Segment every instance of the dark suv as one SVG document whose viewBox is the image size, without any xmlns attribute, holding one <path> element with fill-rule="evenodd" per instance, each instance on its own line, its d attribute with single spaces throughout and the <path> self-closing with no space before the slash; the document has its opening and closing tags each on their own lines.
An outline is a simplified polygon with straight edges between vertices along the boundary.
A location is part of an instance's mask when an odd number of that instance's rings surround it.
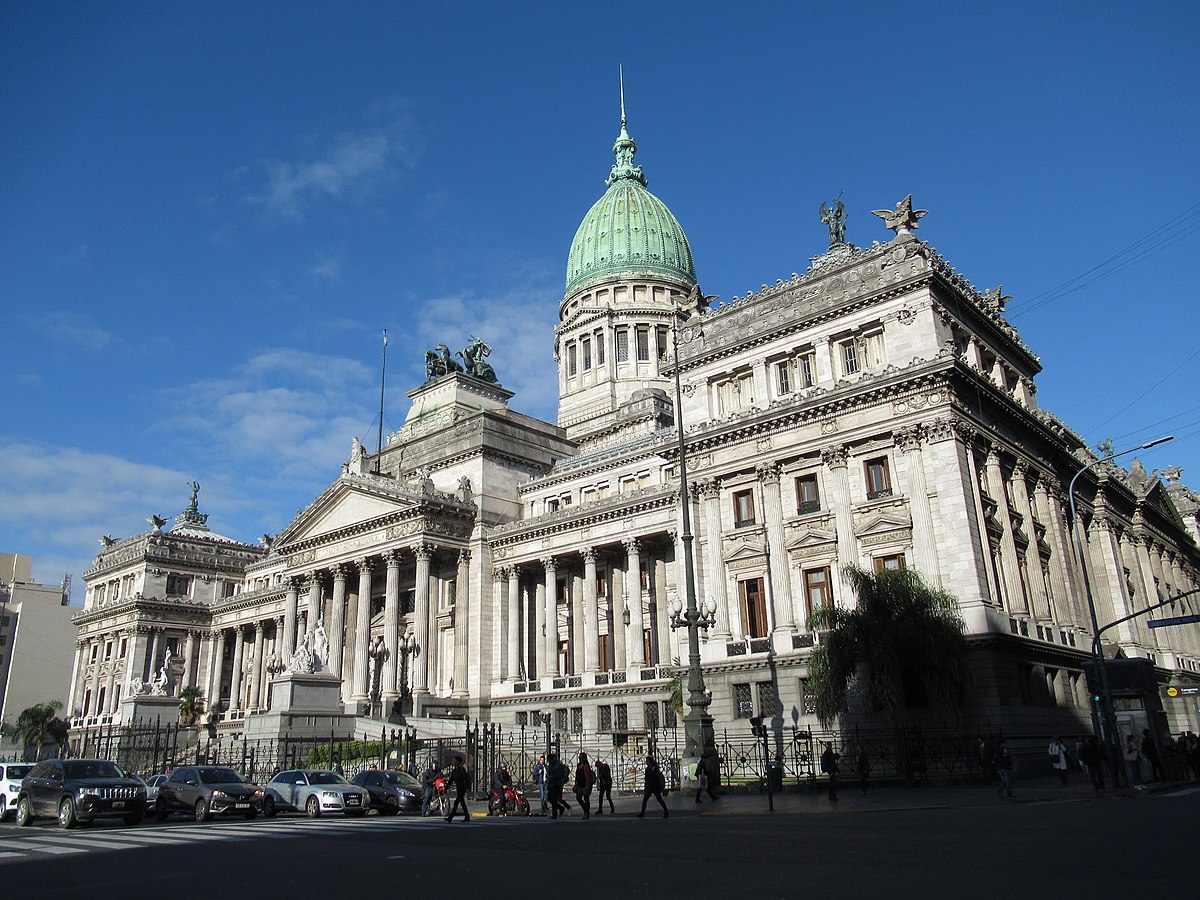
<svg viewBox="0 0 1200 900">
<path fill-rule="evenodd" d="M 143 783 L 127 775 L 114 763 L 102 760 L 48 760 L 37 764 L 22 782 L 17 801 L 17 825 L 28 826 L 39 816 L 57 816 L 60 827 L 67 828 L 102 817 L 121 817 L 127 825 L 137 825 L 143 820 L 146 807 L 146 789 Z"/>
</svg>

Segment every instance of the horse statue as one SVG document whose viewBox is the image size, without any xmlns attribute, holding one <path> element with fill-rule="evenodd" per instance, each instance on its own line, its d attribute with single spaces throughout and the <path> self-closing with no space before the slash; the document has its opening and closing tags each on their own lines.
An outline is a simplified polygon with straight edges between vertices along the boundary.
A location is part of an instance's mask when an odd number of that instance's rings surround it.
<svg viewBox="0 0 1200 900">
<path fill-rule="evenodd" d="M 438 344 L 433 351 L 427 351 L 425 354 L 427 382 L 451 373 L 460 373 L 464 370 L 452 357 L 448 346 L 444 344 Z"/>
<path fill-rule="evenodd" d="M 463 358 L 467 374 L 472 376 L 479 380 L 491 383 L 497 383 L 497 378 L 494 369 L 485 360 L 492 350 L 489 344 L 471 334 L 467 347 L 457 355 Z"/>
</svg>

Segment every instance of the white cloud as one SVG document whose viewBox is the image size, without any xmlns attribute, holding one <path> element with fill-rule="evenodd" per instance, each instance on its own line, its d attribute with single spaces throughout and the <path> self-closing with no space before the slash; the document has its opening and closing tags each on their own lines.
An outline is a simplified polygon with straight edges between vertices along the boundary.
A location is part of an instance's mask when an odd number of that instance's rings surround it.
<svg viewBox="0 0 1200 900">
<path fill-rule="evenodd" d="M 61 310 L 54 310 L 26 317 L 26 321 L 30 327 L 60 342 L 93 349 L 105 348 L 116 340 L 115 335 L 98 325 L 88 316 Z"/>
<path fill-rule="evenodd" d="M 334 138 L 329 147 L 315 159 L 295 161 L 271 160 L 266 162 L 267 180 L 260 192 L 249 196 L 248 201 L 265 207 L 270 213 L 290 218 L 300 218 L 311 204 L 321 199 L 356 196 L 381 180 L 395 175 L 410 166 L 412 155 L 405 137 L 406 122 L 398 120 L 387 126 L 340 134 Z"/>
<path fill-rule="evenodd" d="M 309 275 L 318 278 L 327 280 L 332 282 L 338 280 L 340 276 L 340 260 L 335 256 L 323 256 L 319 257 L 315 265 L 309 269 Z"/>
</svg>

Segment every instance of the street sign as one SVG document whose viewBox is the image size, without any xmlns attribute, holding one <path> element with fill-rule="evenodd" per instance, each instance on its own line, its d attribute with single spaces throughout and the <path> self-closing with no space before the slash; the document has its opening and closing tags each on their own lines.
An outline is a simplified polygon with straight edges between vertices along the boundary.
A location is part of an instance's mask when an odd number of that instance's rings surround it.
<svg viewBox="0 0 1200 900">
<path fill-rule="evenodd" d="M 1200 686 L 1167 686 L 1164 691 L 1165 695 L 1169 698 L 1174 698 L 1194 696 L 1200 696 Z"/>
<path fill-rule="evenodd" d="M 1200 614 L 1195 614 L 1191 615 L 1174 617 L 1164 619 L 1150 620 L 1147 624 L 1151 628 L 1169 627 L 1196 623 L 1200 622 Z"/>
</svg>

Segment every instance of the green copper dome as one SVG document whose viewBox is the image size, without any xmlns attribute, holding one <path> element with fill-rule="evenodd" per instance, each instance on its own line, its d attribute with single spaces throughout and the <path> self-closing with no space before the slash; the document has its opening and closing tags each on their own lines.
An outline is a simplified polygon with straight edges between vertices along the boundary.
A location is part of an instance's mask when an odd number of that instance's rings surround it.
<svg viewBox="0 0 1200 900">
<path fill-rule="evenodd" d="M 569 252 L 564 297 L 582 288 L 608 281 L 647 278 L 666 282 L 687 291 L 697 283 L 691 249 L 682 227 L 664 203 L 648 191 L 641 166 L 633 166 L 636 144 L 626 131 L 626 121 L 622 115 L 620 134 L 613 147 L 616 161 L 606 182 L 607 190 L 588 212 L 579 226 Z"/>
</svg>

